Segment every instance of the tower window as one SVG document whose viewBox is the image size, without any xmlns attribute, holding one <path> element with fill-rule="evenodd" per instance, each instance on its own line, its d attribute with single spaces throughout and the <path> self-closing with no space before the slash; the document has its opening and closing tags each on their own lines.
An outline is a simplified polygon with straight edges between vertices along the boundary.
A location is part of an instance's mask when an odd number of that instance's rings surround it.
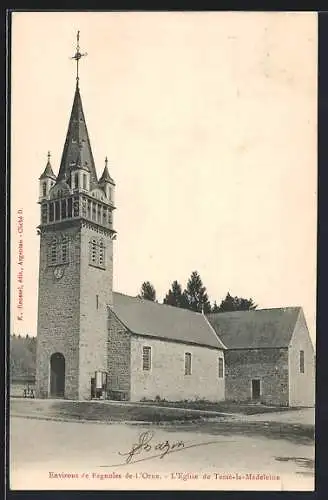
<svg viewBox="0 0 328 500">
<path fill-rule="evenodd" d="M 96 207 L 95 203 L 93 203 L 92 208 L 92 220 L 95 221 L 96 221 Z"/>
<path fill-rule="evenodd" d="M 87 218 L 91 219 L 91 201 L 89 200 L 87 200 Z"/>
<path fill-rule="evenodd" d="M 99 245 L 99 265 L 102 267 L 104 264 L 104 245 L 102 241 L 101 241 Z"/>
<path fill-rule="evenodd" d="M 65 199 L 61 201 L 61 218 L 64 219 L 65 219 L 67 215 L 66 206 L 66 201 Z"/>
<path fill-rule="evenodd" d="M 56 201 L 55 204 L 55 220 L 60 220 L 60 205 L 59 201 Z"/>
<path fill-rule="evenodd" d="M 74 198 L 73 207 L 73 215 L 74 217 L 78 217 L 79 215 L 79 198 L 77 197 Z"/>
<path fill-rule="evenodd" d="M 47 204 L 43 204 L 41 210 L 41 222 L 44 224 L 46 224 L 48 220 L 47 221 L 48 215 L 48 206 Z"/>
<path fill-rule="evenodd" d="M 97 210 L 98 212 L 98 222 L 101 222 L 101 206 L 99 205 L 97 206 L 98 210 Z"/>
<path fill-rule="evenodd" d="M 223 378 L 224 374 L 224 361 L 222 357 L 219 357 L 218 360 L 218 376 L 219 378 Z"/>
<path fill-rule="evenodd" d="M 99 309 L 99 297 L 100 296 L 96 295 L 96 308 Z"/>
<path fill-rule="evenodd" d="M 304 351 L 302 350 L 300 350 L 300 373 L 304 373 L 305 371 L 304 355 Z"/>
<path fill-rule="evenodd" d="M 86 191 L 87 187 L 87 175 L 85 174 L 83 174 L 83 189 L 85 189 Z"/>
<path fill-rule="evenodd" d="M 85 198 L 83 196 L 82 201 L 82 217 L 86 217 L 87 211 L 86 213 L 87 207 L 87 202 Z"/>
<path fill-rule="evenodd" d="M 42 196 L 44 197 L 46 196 L 47 188 L 47 184 L 45 181 L 42 185 Z"/>
<path fill-rule="evenodd" d="M 50 203 L 49 208 L 49 222 L 53 222 L 54 220 L 54 203 Z"/>
<path fill-rule="evenodd" d="M 187 352 L 186 354 L 185 352 L 185 375 L 191 375 L 191 353 Z"/>
<path fill-rule="evenodd" d="M 72 198 L 68 198 L 67 209 L 67 215 L 70 219 L 72 216 Z"/>
<path fill-rule="evenodd" d="M 95 239 L 94 238 L 91 242 L 91 262 L 94 264 L 96 264 L 97 256 L 97 244 Z"/>
<path fill-rule="evenodd" d="M 143 370 L 146 371 L 150 371 L 151 367 L 151 347 L 147 346 L 143 346 L 143 356 L 142 354 Z"/>
<path fill-rule="evenodd" d="M 77 172 L 75 175 L 75 188 L 78 188 L 79 186 L 79 176 Z"/>
<path fill-rule="evenodd" d="M 95 238 L 93 238 L 90 242 L 90 247 L 89 264 L 96 267 L 101 267 L 99 268 L 105 269 L 105 246 L 103 241 L 101 239 L 100 241 Z"/>
<path fill-rule="evenodd" d="M 64 237 L 63 237 L 61 245 L 61 262 L 63 263 L 67 263 L 68 261 L 68 237 L 66 236 Z"/>
</svg>

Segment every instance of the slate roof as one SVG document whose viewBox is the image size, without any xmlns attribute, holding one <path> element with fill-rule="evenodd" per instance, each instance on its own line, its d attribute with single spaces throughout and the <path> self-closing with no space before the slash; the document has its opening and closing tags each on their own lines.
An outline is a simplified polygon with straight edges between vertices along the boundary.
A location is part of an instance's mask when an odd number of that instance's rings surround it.
<svg viewBox="0 0 328 500">
<path fill-rule="evenodd" d="M 108 182 L 114 185 L 115 185 L 115 183 L 113 179 L 111 177 L 108 170 L 107 163 L 104 168 L 104 170 L 100 179 L 99 178 L 99 183 Z"/>
<path fill-rule="evenodd" d="M 115 292 L 113 294 L 113 308 L 114 312 L 121 322 L 132 332 L 136 334 L 164 339 L 201 345 L 221 349 L 225 348 L 222 343 L 209 323 L 206 317 L 202 314 L 176 307 L 160 304 Z"/>
<path fill-rule="evenodd" d="M 54 180 L 56 180 L 56 177 L 52 169 L 52 167 L 50 162 L 49 159 L 46 165 L 45 169 L 41 175 L 39 179 L 41 180 L 42 179 L 47 178 L 51 178 Z"/>
<path fill-rule="evenodd" d="M 228 349 L 269 348 L 288 347 L 298 318 L 301 311 L 301 307 L 287 307 L 285 308 L 280 308 L 233 312 L 209 314 L 208 319 L 215 330 L 217 334 Z"/>
<path fill-rule="evenodd" d="M 69 177 L 71 169 L 80 168 L 87 169 L 90 173 L 90 188 L 92 189 L 98 186 L 98 182 L 96 170 L 90 142 L 85 118 L 83 110 L 81 97 L 79 89 L 77 85 L 76 87 L 73 104 L 71 113 L 65 142 L 59 172 L 57 179 L 57 183 L 61 180 Z"/>
</svg>

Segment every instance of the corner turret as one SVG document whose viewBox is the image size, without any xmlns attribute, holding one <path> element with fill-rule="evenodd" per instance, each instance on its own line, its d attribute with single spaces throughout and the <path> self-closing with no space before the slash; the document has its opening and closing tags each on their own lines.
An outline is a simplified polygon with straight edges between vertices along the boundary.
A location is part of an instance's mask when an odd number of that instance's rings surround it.
<svg viewBox="0 0 328 500">
<path fill-rule="evenodd" d="M 104 191 L 109 202 L 113 203 L 114 201 L 114 193 L 115 183 L 113 179 L 111 177 L 108 170 L 108 160 L 106 156 L 105 161 L 105 165 L 104 170 L 101 177 L 99 181 L 99 185 Z"/>
<path fill-rule="evenodd" d="M 51 154 L 48 151 L 48 160 L 45 168 L 39 179 L 40 183 L 39 184 L 40 190 L 39 197 L 39 201 L 46 200 L 44 199 L 49 199 L 49 194 L 50 190 L 55 183 L 56 181 L 56 177 L 53 171 L 50 161 Z"/>
</svg>

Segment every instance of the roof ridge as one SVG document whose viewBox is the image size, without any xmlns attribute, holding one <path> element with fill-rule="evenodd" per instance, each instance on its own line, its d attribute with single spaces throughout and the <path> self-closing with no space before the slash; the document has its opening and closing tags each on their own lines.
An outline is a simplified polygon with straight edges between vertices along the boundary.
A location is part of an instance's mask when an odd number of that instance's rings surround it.
<svg viewBox="0 0 328 500">
<path fill-rule="evenodd" d="M 215 337 L 219 344 L 221 344 L 220 347 L 224 346 L 222 347 L 226 349 L 227 349 L 227 347 L 223 342 L 219 336 L 216 332 L 214 328 L 209 321 L 205 314 L 201 315 L 203 316 L 207 324 Z"/>
<path fill-rule="evenodd" d="M 289 306 L 283 307 L 271 307 L 258 309 L 246 310 L 225 311 L 221 312 L 208 313 L 207 316 L 221 315 L 228 314 L 250 313 L 255 313 L 265 311 L 289 310 L 301 310 L 303 306 Z"/>
<path fill-rule="evenodd" d="M 114 291 L 113 293 L 122 295 L 129 298 L 138 300 L 143 303 L 148 303 L 163 307 L 172 308 L 176 310 L 180 310 L 199 315 L 203 316 L 202 312 L 195 311 L 188 309 L 171 305 L 172 304 L 166 304 L 149 300 L 145 299 L 141 297 L 129 295 L 121 292 L 116 292 Z"/>
</svg>

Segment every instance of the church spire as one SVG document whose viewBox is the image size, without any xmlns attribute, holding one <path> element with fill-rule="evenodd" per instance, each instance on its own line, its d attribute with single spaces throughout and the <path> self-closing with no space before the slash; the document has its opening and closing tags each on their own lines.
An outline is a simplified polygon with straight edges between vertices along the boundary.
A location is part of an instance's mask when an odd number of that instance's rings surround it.
<svg viewBox="0 0 328 500">
<path fill-rule="evenodd" d="M 76 60 L 77 65 L 76 70 L 76 86 L 74 98 L 64 147 L 58 176 L 57 183 L 63 180 L 69 181 L 72 170 L 83 169 L 90 173 L 90 190 L 98 185 L 97 175 L 86 123 L 83 110 L 79 86 L 79 61 L 81 57 L 87 55 L 80 52 L 79 39 L 79 30 L 77 36 L 76 54 L 71 58 Z"/>
</svg>

